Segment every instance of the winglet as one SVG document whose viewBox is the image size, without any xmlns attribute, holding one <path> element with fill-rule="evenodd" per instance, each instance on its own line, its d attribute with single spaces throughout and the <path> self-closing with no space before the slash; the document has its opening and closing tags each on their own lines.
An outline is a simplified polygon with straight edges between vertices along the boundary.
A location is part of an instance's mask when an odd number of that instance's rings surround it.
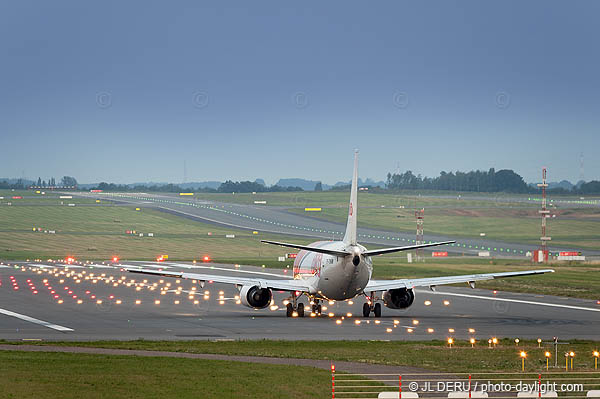
<svg viewBox="0 0 600 399">
<path fill-rule="evenodd" d="M 354 157 L 354 165 L 353 176 L 351 184 L 351 191 L 349 207 L 348 214 L 347 225 L 343 242 L 347 245 L 357 245 L 357 209 L 358 173 L 358 150 L 355 150 Z"/>
</svg>

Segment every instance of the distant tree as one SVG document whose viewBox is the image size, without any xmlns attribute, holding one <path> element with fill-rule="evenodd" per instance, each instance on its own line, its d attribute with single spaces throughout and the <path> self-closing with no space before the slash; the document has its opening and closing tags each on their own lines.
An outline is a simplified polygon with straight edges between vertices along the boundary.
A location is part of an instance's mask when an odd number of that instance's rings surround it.
<svg viewBox="0 0 600 399">
<path fill-rule="evenodd" d="M 42 187 L 46 187 L 46 182 L 44 179 L 42 182 Z"/>
<path fill-rule="evenodd" d="M 77 186 L 77 180 L 73 177 L 67 176 L 63 176 L 63 177 L 61 180 L 61 185 L 64 186 Z"/>
<path fill-rule="evenodd" d="M 422 177 L 421 175 L 415 176 L 410 170 L 403 173 L 395 174 L 388 173 L 386 187 L 389 189 L 408 189 L 412 190 L 421 189 L 442 190 L 488 192 L 496 192 L 501 191 L 508 192 L 523 193 L 531 191 L 520 175 L 511 170 L 501 170 L 496 172 L 493 167 L 489 171 L 451 172 L 441 171 L 439 176 L 434 178 Z"/>
<path fill-rule="evenodd" d="M 315 193 L 316 192 L 320 192 L 323 191 L 322 183 L 320 182 L 321 181 L 317 182 L 314 188 Z"/>
<path fill-rule="evenodd" d="M 578 193 L 583 194 L 596 194 L 600 193 L 600 181 L 591 181 L 586 183 L 582 183 L 577 191 Z"/>
<path fill-rule="evenodd" d="M 38 177 L 37 184 L 38 187 L 41 187 L 42 184 L 41 177 Z"/>
</svg>

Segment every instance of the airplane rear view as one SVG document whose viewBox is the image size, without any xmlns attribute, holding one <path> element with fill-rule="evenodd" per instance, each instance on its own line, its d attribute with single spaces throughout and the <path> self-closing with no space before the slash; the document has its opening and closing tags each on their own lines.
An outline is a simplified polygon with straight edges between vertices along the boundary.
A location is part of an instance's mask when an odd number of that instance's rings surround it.
<svg viewBox="0 0 600 399">
<path fill-rule="evenodd" d="M 448 241 L 369 250 L 357 242 L 358 190 L 358 151 L 355 151 L 346 229 L 342 241 L 318 241 L 305 245 L 266 240 L 260 242 L 299 250 L 294 263 L 293 278 L 283 279 L 262 279 L 179 272 L 159 271 L 146 269 L 128 268 L 130 272 L 178 278 L 199 280 L 201 285 L 206 281 L 235 285 L 239 289 L 241 303 L 250 308 L 259 309 L 267 308 L 273 301 L 273 290 L 288 291 L 290 295 L 286 311 L 287 316 L 297 315 L 302 318 L 305 313 L 304 304 L 300 301 L 302 296 L 306 296 L 312 305 L 312 313 L 321 314 L 321 300 L 338 301 L 347 300 L 364 295 L 363 316 L 368 318 L 372 312 L 376 318 L 382 315 L 382 304 L 391 309 L 405 309 L 413 304 L 415 297 L 414 288 L 425 287 L 432 289 L 439 285 L 467 283 L 473 288 L 476 281 L 508 277 L 541 274 L 555 271 L 551 269 L 465 275 L 414 279 L 372 280 L 373 266 L 372 256 L 444 245 L 456 242 Z"/>
</svg>

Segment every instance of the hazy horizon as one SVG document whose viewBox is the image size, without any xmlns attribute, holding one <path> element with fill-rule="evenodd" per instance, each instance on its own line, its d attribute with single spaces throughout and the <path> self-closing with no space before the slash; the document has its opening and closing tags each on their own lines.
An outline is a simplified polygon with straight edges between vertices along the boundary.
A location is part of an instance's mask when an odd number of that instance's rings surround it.
<svg viewBox="0 0 600 399">
<path fill-rule="evenodd" d="M 529 182 L 539 182 L 542 166 L 547 167 L 549 181 L 580 181 L 580 154 L 584 154 L 584 180 L 600 180 L 600 160 L 595 151 L 600 146 L 599 123 L 600 54 L 598 48 L 600 3 L 592 1 L 462 2 L 425 1 L 416 3 L 385 1 L 375 4 L 350 1 L 313 2 L 294 5 L 275 2 L 108 2 L 84 4 L 76 1 L 39 2 L 21 1 L 0 4 L 0 45 L 4 55 L 0 70 L 0 144 L 3 150 L 0 176 L 36 178 L 74 176 L 82 183 L 183 182 L 186 161 L 186 182 L 263 179 L 269 184 L 293 176 L 330 184 L 351 179 L 353 148 L 360 148 L 360 177 L 383 181 L 388 172 L 412 170 L 416 174 L 433 177 L 441 171 L 512 169 Z"/>
</svg>

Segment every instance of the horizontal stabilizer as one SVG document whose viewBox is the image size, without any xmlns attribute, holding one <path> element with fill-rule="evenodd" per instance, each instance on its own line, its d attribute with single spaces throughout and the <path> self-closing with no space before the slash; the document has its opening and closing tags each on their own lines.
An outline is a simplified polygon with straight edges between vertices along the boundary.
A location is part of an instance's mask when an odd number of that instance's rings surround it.
<svg viewBox="0 0 600 399">
<path fill-rule="evenodd" d="M 413 245 L 409 246 L 397 247 L 387 248 L 372 250 L 365 251 L 362 255 L 368 256 L 372 256 L 385 254 L 390 253 L 410 250 L 429 247 L 450 244 L 455 243 L 455 241 L 446 241 L 444 242 L 439 242 L 424 244 Z"/>
<path fill-rule="evenodd" d="M 302 245 L 287 243 L 264 240 L 261 240 L 261 242 L 268 244 L 276 245 L 303 250 L 320 253 L 337 256 L 347 256 L 351 254 L 347 252 L 329 249 L 314 247 Z"/>
</svg>

